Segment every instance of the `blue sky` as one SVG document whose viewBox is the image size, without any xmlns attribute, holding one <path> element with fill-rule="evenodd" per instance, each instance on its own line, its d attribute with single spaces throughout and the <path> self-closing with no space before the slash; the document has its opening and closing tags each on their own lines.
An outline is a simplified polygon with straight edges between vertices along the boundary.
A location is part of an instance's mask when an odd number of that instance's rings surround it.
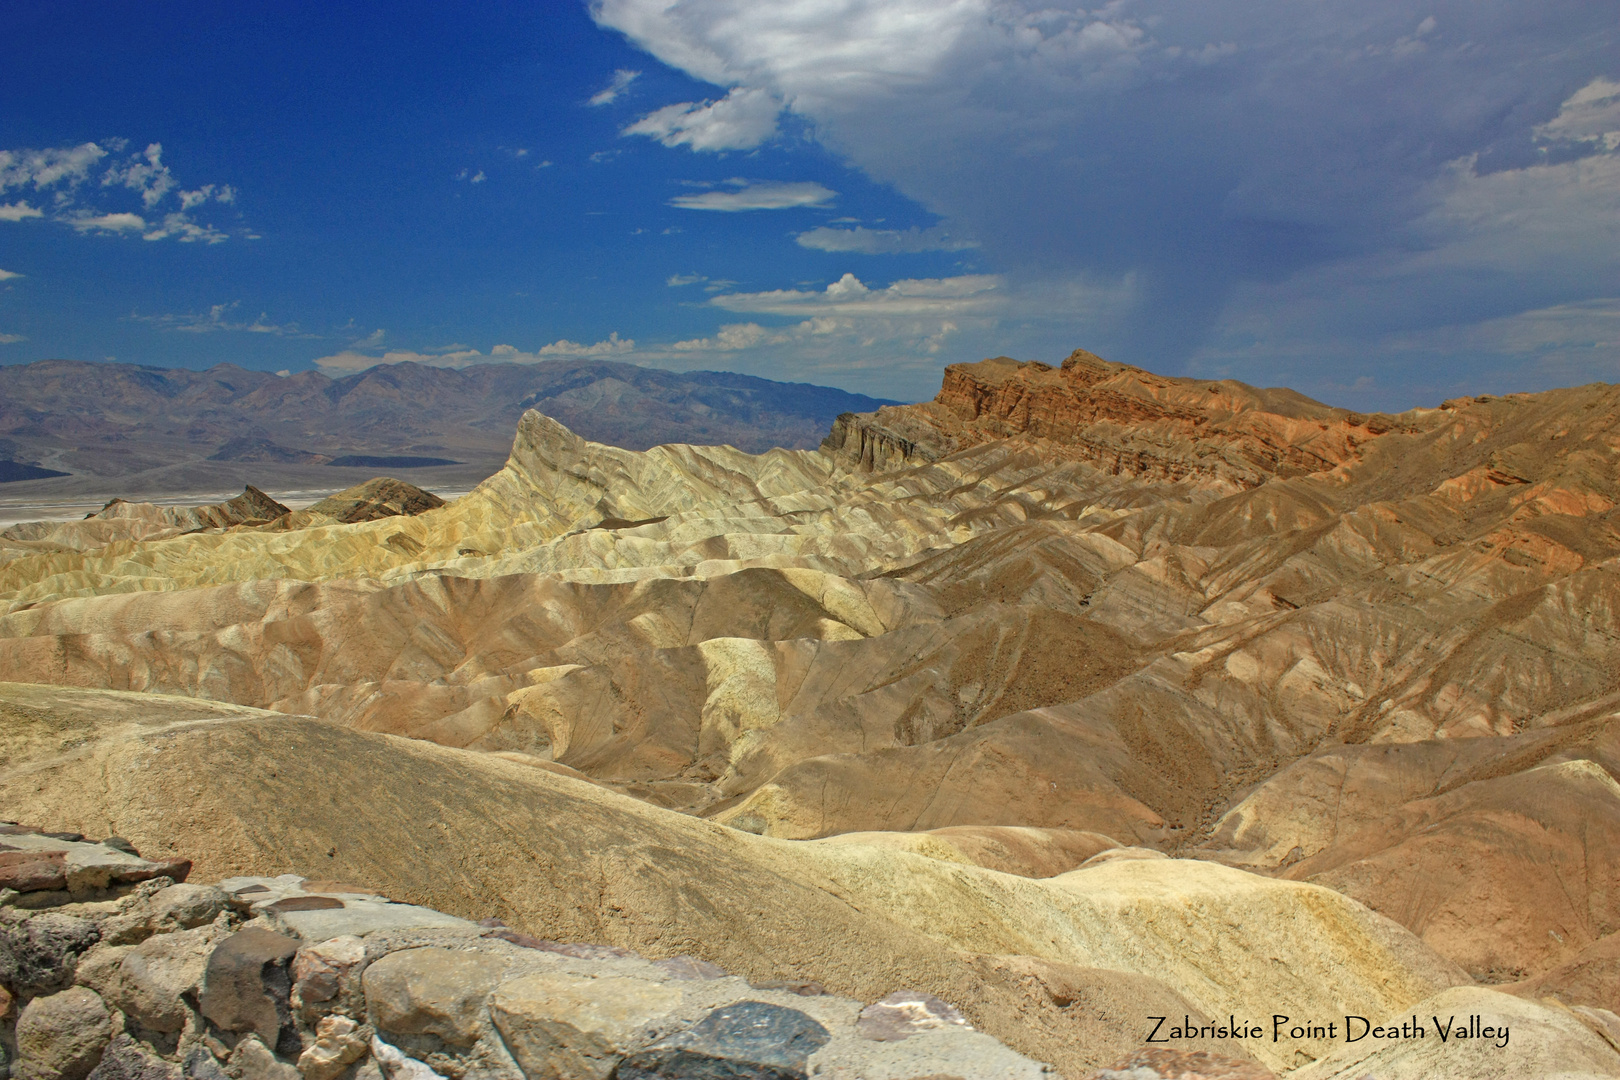
<svg viewBox="0 0 1620 1080">
<path fill-rule="evenodd" d="M 659 366 L 732 370 L 916 400 L 933 394 L 943 364 L 998 354 L 1055 361 L 1077 346 L 1155 370 L 1292 387 L 1350 407 L 1405 408 L 1457 395 L 1620 378 L 1620 8 L 1592 1 L 1391 3 L 1384 0 L 1121 0 L 1098 7 L 1003 0 L 556 0 L 524 4 L 280 5 L 273 16 L 190 3 L 12 4 L 0 48 L 0 363 L 56 358 L 343 372 L 403 359 L 446 365 L 597 355 Z"/>
</svg>

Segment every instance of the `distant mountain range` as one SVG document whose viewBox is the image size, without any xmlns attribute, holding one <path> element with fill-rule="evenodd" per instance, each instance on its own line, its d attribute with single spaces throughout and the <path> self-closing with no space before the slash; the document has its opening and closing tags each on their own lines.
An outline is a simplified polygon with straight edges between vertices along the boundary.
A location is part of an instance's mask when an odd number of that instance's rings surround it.
<svg viewBox="0 0 1620 1080">
<path fill-rule="evenodd" d="M 870 411 L 891 402 L 820 386 L 779 382 L 724 372 L 673 372 L 611 362 L 563 361 L 531 366 L 487 365 L 458 370 L 404 364 L 381 366 L 337 380 L 313 371 L 283 377 L 222 363 L 204 371 L 55 360 L 0 368 L 0 482 L 45 492 L 158 492 L 262 485 L 347 486 L 357 470 L 412 470 L 411 477 L 440 485 L 475 482 L 502 466 L 518 416 L 535 407 L 592 440 L 635 450 L 672 442 L 733 445 L 748 451 L 816 447 L 840 413 Z"/>
</svg>

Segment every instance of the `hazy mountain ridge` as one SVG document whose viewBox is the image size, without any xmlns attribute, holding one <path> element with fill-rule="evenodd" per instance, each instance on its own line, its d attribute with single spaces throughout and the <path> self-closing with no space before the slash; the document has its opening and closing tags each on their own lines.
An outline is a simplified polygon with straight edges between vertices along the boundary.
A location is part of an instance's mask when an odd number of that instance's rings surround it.
<svg viewBox="0 0 1620 1080">
<path fill-rule="evenodd" d="M 439 458 L 463 467 L 437 466 L 433 476 L 471 484 L 499 468 L 510 443 L 510 432 L 525 409 L 538 408 L 596 440 L 637 450 L 667 442 L 728 443 L 755 453 L 775 446 L 812 447 L 840 412 L 876 408 L 884 402 L 834 389 L 716 372 L 679 373 L 599 361 L 559 361 L 542 365 L 482 365 L 459 370 L 405 364 L 380 366 L 337 380 L 313 371 L 283 377 L 223 364 L 201 371 L 66 361 L 0 367 L 0 434 L 8 458 L 81 474 L 31 488 L 39 491 L 93 489 L 126 494 L 116 480 L 127 477 L 141 490 L 182 490 L 277 481 L 313 485 L 350 474 L 320 471 L 337 458 Z"/>
</svg>

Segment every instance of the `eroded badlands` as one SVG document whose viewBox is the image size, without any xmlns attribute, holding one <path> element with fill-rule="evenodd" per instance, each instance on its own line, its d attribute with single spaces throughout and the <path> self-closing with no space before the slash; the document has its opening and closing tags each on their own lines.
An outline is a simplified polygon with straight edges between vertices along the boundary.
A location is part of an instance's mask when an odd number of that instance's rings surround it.
<svg viewBox="0 0 1620 1080">
<path fill-rule="evenodd" d="M 461 916 L 498 915 L 525 932 L 701 957 L 753 977 L 808 978 L 865 1001 L 904 986 L 939 995 L 1011 1047 L 1078 1078 L 1143 1043 L 1153 1015 L 1391 1017 L 1431 1008 L 1518 1016 L 1526 1057 L 1435 1058 L 1434 1040 L 1355 1054 L 1332 1040 L 1206 1040 L 1203 1048 L 1306 1076 L 1550 1075 L 1564 1046 L 1582 1075 L 1620 1075 L 1620 845 L 1620 391 L 1600 385 L 1368 417 L 1243 384 L 1164 378 L 1077 352 L 1061 369 L 1000 359 L 951 368 L 935 402 L 841 417 L 820 452 L 665 446 L 638 453 L 587 442 L 537 412 L 523 416 L 506 468 L 447 506 L 351 523 L 309 513 L 145 534 L 75 529 L 72 541 L 29 536 L 0 550 L 0 705 L 5 712 L 0 804 L 13 819 L 130 840 L 196 860 L 195 880 L 283 872 L 349 880 Z"/>
</svg>

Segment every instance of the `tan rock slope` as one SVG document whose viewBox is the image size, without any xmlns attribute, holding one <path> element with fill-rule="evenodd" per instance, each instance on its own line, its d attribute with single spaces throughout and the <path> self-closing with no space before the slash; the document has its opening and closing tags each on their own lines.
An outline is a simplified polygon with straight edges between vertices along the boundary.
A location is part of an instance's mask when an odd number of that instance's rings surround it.
<svg viewBox="0 0 1620 1080">
<path fill-rule="evenodd" d="M 0 560 L 38 552 L 91 550 L 121 541 L 134 542 L 174 536 L 206 529 L 266 523 L 288 515 L 289 509 L 249 484 L 241 495 L 219 503 L 188 507 L 176 507 L 114 499 L 81 521 L 17 523 L 0 533 Z"/>
<path fill-rule="evenodd" d="M 998 360 L 952 367 L 934 403 L 841 417 L 820 453 L 669 445 L 638 453 L 588 442 L 537 412 L 523 416 L 508 464 L 468 496 L 413 517 L 212 531 L 96 550 L 36 552 L 0 566 L 0 675 L 16 680 L 213 698 L 476 751 L 516 769 L 531 763 L 765 837 L 924 858 L 955 872 L 974 863 L 1055 882 L 1094 853 L 1119 844 L 1195 858 L 1337 891 L 1402 924 L 1477 980 L 1599 1008 L 1620 1001 L 1611 940 L 1620 929 L 1620 387 L 1602 386 L 1455 401 L 1394 416 L 1358 416 L 1279 390 L 1164 377 L 1078 353 L 1060 368 Z M 858 842 L 858 833 L 916 834 Z"/>
<path fill-rule="evenodd" d="M 812 978 L 837 992 L 870 1000 L 907 986 L 959 1002 L 977 1027 L 1074 1075 L 1138 1045 L 1155 1015 L 1266 1015 L 1278 1000 L 1304 1012 L 1401 1009 L 1467 977 L 1405 930 L 1325 888 L 1275 880 L 1201 861 L 1118 859 L 1039 881 L 862 844 L 808 845 L 749 835 L 508 760 L 301 718 L 183 699 L 10 684 L 0 688 L 9 763 L 0 774 L 0 803 L 25 821 L 48 821 L 95 836 L 119 834 L 150 858 L 184 850 L 194 862 L 191 881 L 276 871 L 357 883 L 466 918 L 496 917 L 536 934 L 632 947 L 651 957 L 690 953 L 756 978 Z M 1258 1041 L 1206 1040 L 1194 1043 L 1279 1064 L 1330 1049 L 1309 1040 L 1283 1054 Z"/>
</svg>

